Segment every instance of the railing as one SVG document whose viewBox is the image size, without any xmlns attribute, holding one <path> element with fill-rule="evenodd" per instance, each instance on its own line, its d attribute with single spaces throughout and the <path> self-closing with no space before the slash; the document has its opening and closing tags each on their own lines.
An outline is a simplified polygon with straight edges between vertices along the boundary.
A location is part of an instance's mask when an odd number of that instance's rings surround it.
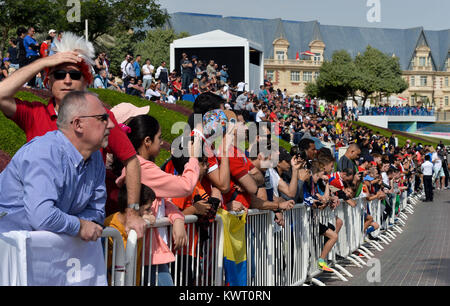
<svg viewBox="0 0 450 306">
<path fill-rule="evenodd" d="M 284 213 L 285 226 L 281 227 L 274 223 L 274 213 L 270 211 L 249 210 L 246 223 L 247 279 L 247 286 L 285 286 L 302 285 L 308 282 L 318 285 L 325 285 L 315 277 L 323 272 L 318 268 L 318 259 L 323 249 L 324 239 L 319 233 L 319 223 L 335 225 L 336 216 L 343 221 L 337 242 L 328 255 L 328 261 L 338 278 L 344 281 L 353 276 L 343 266 L 347 261 L 359 267 L 367 265 L 363 259 L 370 259 L 375 255 L 370 249 L 380 250 L 384 248 L 381 243 L 388 245 L 403 230 L 399 227 L 405 225 L 407 217 L 404 212 L 413 213 L 412 207 L 407 204 L 406 192 L 403 192 L 397 215 L 394 206 L 388 217 L 382 218 L 385 208 L 378 199 L 367 202 L 365 198 L 356 199 L 356 208 L 342 202 L 334 211 L 327 207 L 323 210 L 315 209 L 299 203 L 292 209 Z M 198 219 L 194 216 L 186 216 L 188 244 L 185 250 L 176 254 L 176 260 L 170 271 L 174 279 L 174 285 L 219 286 L 224 285 L 223 260 L 223 227 L 219 215 L 208 231 L 210 238 L 201 245 L 199 239 L 195 240 L 194 224 Z M 143 282 L 144 270 L 136 270 L 137 245 L 136 234 L 131 234 L 127 243 L 127 261 L 133 263 L 127 265 L 126 285 L 136 285 L 136 273 L 142 273 L 140 285 L 151 285 Z M 364 230 L 364 220 L 367 210 L 380 227 L 376 232 L 381 242 L 367 240 Z M 167 226 L 170 235 L 170 223 L 164 217 L 151 227 L 151 231 Z M 151 252 L 146 252 L 144 247 L 142 251 L 142 268 L 144 264 L 144 254 L 151 263 Z M 196 253 L 190 260 L 185 258 L 186 252 L 192 253 L 191 245 Z M 355 251 L 362 255 L 357 256 Z M 172 244 L 169 239 L 168 246 Z M 180 274 L 180 269 L 185 272 Z"/>
<path fill-rule="evenodd" d="M 295 66 L 299 65 L 310 66 L 321 66 L 322 64 L 323 63 L 319 61 L 307 60 L 302 60 L 288 59 L 284 60 L 272 59 L 265 59 L 264 62 L 265 65 L 293 65 Z"/>
<path fill-rule="evenodd" d="M 186 247 L 176 252 L 175 259 L 175 263 L 170 265 L 169 271 L 174 277 L 174 285 L 219 286 L 223 284 L 223 228 L 221 218 L 217 216 L 214 223 L 204 232 L 200 230 L 196 223 L 199 219 L 195 216 L 191 215 L 185 217 L 187 239 L 187 243 Z M 129 270 L 127 269 L 126 286 L 132 286 L 136 284 L 137 274 L 140 273 L 140 281 L 138 285 L 143 286 L 149 286 L 152 284 L 151 279 L 152 248 L 153 242 L 153 231 L 163 228 L 167 230 L 168 245 L 172 252 L 172 229 L 171 224 L 167 218 L 163 218 L 156 221 L 145 233 L 141 243 L 142 247 L 141 255 L 140 268 L 137 267 L 138 247 L 138 243 L 137 236 L 134 230 L 131 230 L 127 241 L 127 258 Z M 158 271 L 156 271 L 154 283 L 158 284 Z"/>
<path fill-rule="evenodd" d="M 446 122 L 450 122 L 450 111 L 440 111 L 436 112 L 436 121 Z"/>
<path fill-rule="evenodd" d="M 361 108 L 361 115 L 366 116 L 434 116 L 436 115 L 435 111 L 431 109 L 431 110 L 419 108 L 413 108 L 415 107 L 410 108 L 382 107 L 372 107 L 368 108 Z"/>
<path fill-rule="evenodd" d="M 422 194 L 413 193 L 408 197 L 406 191 L 401 194 L 397 212 L 394 202 L 390 210 L 378 200 L 368 201 L 363 198 L 355 199 L 357 203 L 355 208 L 343 202 L 334 210 L 327 208 L 320 210 L 298 204 L 292 209 L 284 213 L 285 227 L 280 227 L 274 223 L 274 213 L 270 211 L 249 210 L 246 222 L 245 240 L 244 244 L 247 254 L 247 286 L 282 286 L 303 285 L 308 282 L 318 285 L 325 285 L 316 278 L 322 272 L 318 267 L 318 259 L 323 249 L 323 236 L 319 236 L 319 224 L 335 224 L 336 217 L 340 218 L 343 222 L 337 241 L 328 255 L 328 262 L 333 269 L 335 276 L 344 281 L 353 276 L 343 266 L 348 262 L 360 267 L 366 265 L 365 259 L 370 259 L 375 255 L 371 250 L 381 250 L 402 232 L 408 218 L 407 213 L 411 215 Z M 214 222 L 207 228 L 200 231 L 196 216 L 186 216 L 185 220 L 188 242 L 186 247 L 177 251 L 169 271 L 173 277 L 174 285 L 211 286 L 224 286 L 223 250 L 224 240 L 224 228 L 221 217 L 217 216 Z M 129 286 L 158 284 L 158 271 L 154 282 L 150 281 L 152 257 L 153 231 L 158 231 L 163 228 L 167 229 L 168 246 L 172 246 L 172 228 L 167 218 L 161 218 L 149 229 L 142 240 L 138 240 L 135 231 L 130 231 L 125 249 L 121 234 L 114 228 L 105 228 L 102 235 L 104 239 L 103 249 L 109 284 L 113 286 Z M 363 227 L 367 211 L 380 226 L 376 233 L 381 242 L 368 241 Z M 363 257 L 357 256 L 353 252 L 358 252 Z"/>
</svg>

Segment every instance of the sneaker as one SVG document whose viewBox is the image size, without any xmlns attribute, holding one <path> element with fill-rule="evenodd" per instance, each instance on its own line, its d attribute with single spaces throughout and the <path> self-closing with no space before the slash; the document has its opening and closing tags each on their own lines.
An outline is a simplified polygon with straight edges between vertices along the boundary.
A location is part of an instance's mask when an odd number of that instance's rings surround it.
<svg viewBox="0 0 450 306">
<path fill-rule="evenodd" d="M 371 236 L 372 235 L 368 235 L 369 240 L 376 241 L 380 241 L 380 238 Z"/>
<path fill-rule="evenodd" d="M 333 269 L 330 268 L 325 261 L 319 260 L 318 265 L 319 269 L 320 269 L 325 272 L 331 272 L 332 274 L 333 270 Z"/>
</svg>

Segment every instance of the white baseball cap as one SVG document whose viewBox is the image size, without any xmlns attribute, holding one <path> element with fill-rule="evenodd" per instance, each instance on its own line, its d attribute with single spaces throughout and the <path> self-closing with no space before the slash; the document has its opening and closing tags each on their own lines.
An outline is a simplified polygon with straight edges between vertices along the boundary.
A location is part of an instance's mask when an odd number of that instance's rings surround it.
<svg viewBox="0 0 450 306">
<path fill-rule="evenodd" d="M 49 30 L 48 34 L 55 33 L 56 33 L 56 30 L 52 29 L 50 30 Z"/>
</svg>

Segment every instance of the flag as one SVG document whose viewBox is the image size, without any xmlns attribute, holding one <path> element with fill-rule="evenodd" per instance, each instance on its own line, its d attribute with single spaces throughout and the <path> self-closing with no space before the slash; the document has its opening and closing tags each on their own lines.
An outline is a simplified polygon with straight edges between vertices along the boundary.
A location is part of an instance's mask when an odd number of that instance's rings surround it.
<svg viewBox="0 0 450 306">
<path fill-rule="evenodd" d="M 300 60 L 299 52 L 297 50 L 296 56 L 296 60 Z"/>
<path fill-rule="evenodd" d="M 221 217 L 224 228 L 224 245 L 223 250 L 224 256 L 225 284 L 228 286 L 247 286 L 247 268 L 246 245 L 245 225 L 246 223 L 246 213 L 239 216 L 232 214 L 225 210 L 219 208 L 217 214 Z"/>
<path fill-rule="evenodd" d="M 301 53 L 303 55 L 311 56 L 315 56 L 315 53 L 314 53 L 310 51 L 306 51 Z"/>
</svg>

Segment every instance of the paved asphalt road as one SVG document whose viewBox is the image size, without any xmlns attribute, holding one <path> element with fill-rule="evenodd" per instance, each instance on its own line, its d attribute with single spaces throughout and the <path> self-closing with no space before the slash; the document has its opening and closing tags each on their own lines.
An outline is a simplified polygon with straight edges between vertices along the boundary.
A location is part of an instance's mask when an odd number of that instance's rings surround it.
<svg viewBox="0 0 450 306">
<path fill-rule="evenodd" d="M 397 238 L 388 245 L 382 244 L 384 251 L 371 250 L 380 261 L 381 269 L 380 282 L 368 282 L 367 277 L 368 272 L 372 267 L 359 268 L 355 266 L 346 266 L 347 270 L 354 276 L 347 283 L 328 275 L 322 275 L 318 278 L 328 286 L 450 286 L 450 190 L 434 191 L 434 203 L 422 202 L 415 206 L 414 214 L 407 214 L 408 218 L 402 233 L 397 234 Z"/>
</svg>

